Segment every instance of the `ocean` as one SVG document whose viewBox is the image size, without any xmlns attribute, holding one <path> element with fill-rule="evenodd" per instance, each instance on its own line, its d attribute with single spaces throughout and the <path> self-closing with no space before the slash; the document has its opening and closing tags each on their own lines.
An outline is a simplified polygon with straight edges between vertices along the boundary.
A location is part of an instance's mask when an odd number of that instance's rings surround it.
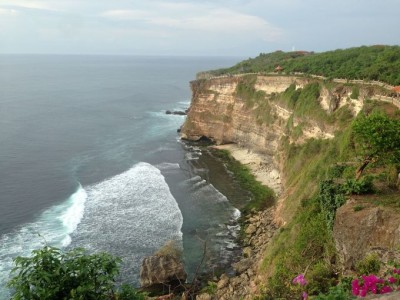
<svg viewBox="0 0 400 300">
<path fill-rule="evenodd" d="M 166 110 L 184 110 L 189 107 L 191 94 L 189 84 L 198 71 L 230 66 L 241 58 L 201 57 L 88 56 L 38 55 L 0 55 L 0 299 L 8 299 L 9 293 L 5 285 L 9 279 L 14 257 L 30 255 L 31 251 L 47 244 L 67 250 L 76 247 L 84 247 L 91 252 L 105 251 L 122 258 L 121 280 L 137 286 L 141 260 L 154 252 L 169 240 L 176 240 L 182 247 L 187 272 L 192 275 L 200 260 L 206 239 L 210 265 L 216 267 L 229 260 L 235 247 L 235 237 L 238 227 L 235 222 L 240 214 L 235 205 L 246 197 L 246 192 L 240 192 L 222 164 L 206 151 L 180 140 L 177 131 L 186 116 L 164 114 Z"/>
</svg>

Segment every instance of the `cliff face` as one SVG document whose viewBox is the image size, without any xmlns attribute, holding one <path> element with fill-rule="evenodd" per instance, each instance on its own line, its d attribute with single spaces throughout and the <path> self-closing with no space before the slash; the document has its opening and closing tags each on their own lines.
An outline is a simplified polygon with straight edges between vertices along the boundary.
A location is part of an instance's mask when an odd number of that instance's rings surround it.
<svg viewBox="0 0 400 300">
<path fill-rule="evenodd" d="M 310 139 L 333 139 L 338 129 L 344 129 L 361 110 L 369 98 L 394 103 L 393 98 L 387 97 L 388 91 L 383 88 L 366 84 L 350 84 L 346 82 L 326 82 L 321 79 L 291 76 L 252 75 L 219 77 L 207 79 L 201 79 L 191 82 L 193 96 L 186 120 L 181 129 L 182 139 L 197 140 L 205 137 L 219 144 L 235 144 L 250 152 L 256 152 L 269 158 L 270 166 L 280 174 L 273 178 L 282 178 L 282 192 L 276 206 L 267 214 L 248 218 L 246 230 L 248 242 L 244 251 L 251 260 L 245 258 L 238 264 L 247 266 L 244 270 L 237 271 L 236 277 L 229 278 L 221 278 L 218 284 L 219 295 L 230 295 L 219 299 L 238 299 L 242 297 L 249 299 L 258 292 L 257 287 L 266 284 L 269 274 L 259 271 L 259 267 L 276 229 L 280 226 L 287 224 L 296 213 L 296 203 L 293 198 L 301 198 L 307 188 L 299 177 L 289 183 L 285 181 L 284 168 L 283 154 L 285 145 L 303 144 Z M 344 269 L 352 268 L 356 261 L 360 260 L 371 251 L 392 258 L 393 247 L 399 243 L 400 237 L 398 214 L 379 208 L 370 208 L 354 213 L 353 206 L 346 205 L 338 210 L 334 232 L 336 247 Z M 298 167 L 290 168 L 300 174 L 304 165 L 297 165 L 296 159 L 292 159 L 293 165 Z M 314 158 L 310 157 L 306 164 L 311 164 Z M 309 175 L 311 181 L 317 179 Z M 380 245 L 386 249 L 376 249 Z M 327 149 L 320 148 L 321 153 Z M 318 190 L 317 181 L 314 186 Z M 390 224 L 391 220 L 395 220 L 394 224 Z"/>
<path fill-rule="evenodd" d="M 272 101 L 275 95 L 283 92 L 294 83 L 297 89 L 302 88 L 313 82 L 320 82 L 321 87 L 318 101 L 322 110 L 326 111 L 328 115 L 347 105 L 355 116 L 361 109 L 365 99 L 375 99 L 386 98 L 383 91 L 367 85 L 357 87 L 357 94 L 353 95 L 355 89 L 351 85 L 336 83 L 327 86 L 320 80 L 313 78 L 299 77 L 295 76 L 249 75 L 254 77 L 252 84 L 254 88 L 254 94 L 264 92 L 266 106 L 262 103 L 251 104 L 238 93 L 238 85 L 246 81 L 246 75 L 242 76 L 233 76 L 217 77 L 206 80 L 202 79 L 191 82 L 192 100 L 187 119 L 182 128 L 181 134 L 182 138 L 190 140 L 197 140 L 204 136 L 219 144 L 234 143 L 257 152 L 274 154 L 278 151 L 279 140 L 287 134 L 288 120 L 293 116 L 293 127 L 303 123 L 302 130 L 303 139 L 295 142 L 301 142 L 308 138 L 332 138 L 335 128 L 326 123 L 308 116 L 306 124 L 303 117 L 293 115 L 293 111 L 289 109 L 279 101 Z M 270 115 L 268 120 L 263 120 L 266 114 Z"/>
<path fill-rule="evenodd" d="M 241 79 L 240 77 L 224 77 L 207 80 L 200 80 L 191 82 L 191 86 L 193 94 L 192 103 L 188 113 L 188 117 L 182 128 L 181 134 L 184 139 L 197 140 L 202 137 L 206 137 L 218 144 L 223 144 L 234 143 L 257 152 L 275 154 L 277 150 L 279 139 L 285 135 L 284 128 L 287 120 L 290 116 L 291 112 L 282 107 L 278 106 L 273 107 L 273 113 L 277 115 L 277 120 L 271 124 L 261 124 L 257 120 L 257 116 L 253 107 L 248 107 L 245 101 L 236 95 L 237 86 Z M 255 85 L 256 90 L 261 90 L 270 93 L 275 93 L 284 91 L 290 84 L 294 82 L 294 78 L 274 77 L 259 77 Z"/>
</svg>

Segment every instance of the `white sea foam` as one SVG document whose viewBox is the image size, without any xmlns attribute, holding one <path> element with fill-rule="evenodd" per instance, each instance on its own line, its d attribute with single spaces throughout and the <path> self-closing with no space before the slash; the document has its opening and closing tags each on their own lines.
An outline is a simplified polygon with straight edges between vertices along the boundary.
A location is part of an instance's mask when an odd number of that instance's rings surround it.
<svg viewBox="0 0 400 300">
<path fill-rule="evenodd" d="M 79 184 L 79 189 L 70 197 L 69 201 L 71 205 L 69 207 L 59 218 L 62 222 L 66 231 L 67 235 L 62 241 L 62 246 L 67 246 L 70 244 L 71 240 L 70 234 L 75 231 L 84 214 L 84 207 L 87 196 L 86 191 Z"/>
<path fill-rule="evenodd" d="M 238 220 L 240 218 L 241 214 L 240 210 L 236 208 L 234 208 L 233 214 L 233 218 L 234 220 Z"/>
<path fill-rule="evenodd" d="M 72 239 L 71 247 L 83 246 L 91 250 L 106 251 L 122 258 L 123 262 L 121 276 L 128 278 L 135 278 L 139 272 L 140 263 L 143 257 L 152 253 L 169 240 L 181 241 L 182 237 L 181 229 L 183 221 L 183 217 L 176 201 L 159 169 L 147 163 L 138 163 L 124 173 L 117 175 L 97 184 L 87 187 L 87 200 L 85 206 L 85 213 L 75 232 L 71 235 Z"/>
<path fill-rule="evenodd" d="M 3 289 L 9 277 L 9 273 L 13 266 L 12 258 L 19 256 L 29 256 L 34 249 L 41 248 L 45 243 L 52 246 L 58 247 L 62 247 L 69 243 L 70 239 L 70 235 L 76 228 L 81 219 L 82 219 L 86 197 L 86 192 L 79 183 L 78 189 L 67 199 L 62 203 L 49 208 L 46 210 L 33 222 L 25 224 L 14 232 L 4 235 L 0 237 L 0 299 L 7 299 L 7 291 Z"/>
<path fill-rule="evenodd" d="M 180 167 L 179 163 L 174 163 L 162 162 L 164 163 L 157 164 L 156 167 L 160 170 L 175 170 L 180 169 Z"/>
</svg>

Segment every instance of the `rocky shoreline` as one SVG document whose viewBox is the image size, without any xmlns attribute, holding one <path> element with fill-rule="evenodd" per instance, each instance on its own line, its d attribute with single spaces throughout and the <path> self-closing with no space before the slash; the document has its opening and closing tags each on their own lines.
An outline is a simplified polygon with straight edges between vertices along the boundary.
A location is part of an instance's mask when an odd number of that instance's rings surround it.
<svg viewBox="0 0 400 300">
<path fill-rule="evenodd" d="M 242 256 L 238 261 L 232 264 L 235 275 L 231 276 L 224 274 L 217 279 L 216 284 L 216 290 L 214 294 L 204 293 L 200 294 L 195 298 L 198 300 L 219 300 L 254 299 L 255 296 L 261 294 L 260 288 L 265 287 L 266 280 L 265 276 L 261 275 L 259 270 L 267 247 L 273 238 L 279 226 L 275 216 L 276 207 L 274 206 L 267 209 L 245 216 L 242 222 L 243 230 L 244 234 L 241 241 L 242 251 Z M 266 155 L 251 152 L 247 149 L 234 144 L 225 144 L 227 145 L 212 146 L 212 148 L 223 150 L 228 150 L 232 156 L 242 164 L 248 166 L 252 173 L 258 181 L 274 190 L 277 195 L 280 195 L 282 188 L 281 176 L 279 170 L 274 165 L 272 159 Z"/>
<path fill-rule="evenodd" d="M 265 278 L 259 274 L 259 270 L 266 248 L 273 238 L 278 228 L 278 224 L 274 222 L 274 207 L 256 213 L 245 220 L 245 237 L 243 241 L 243 254 L 241 259 L 232 265 L 237 274 L 229 278 L 225 273 L 220 277 L 217 283 L 217 289 L 215 295 L 212 295 L 204 293 L 197 296 L 196 300 L 215 300 L 213 299 L 226 300 L 253 299 L 256 295 L 260 294 L 260 288 L 265 285 Z"/>
</svg>

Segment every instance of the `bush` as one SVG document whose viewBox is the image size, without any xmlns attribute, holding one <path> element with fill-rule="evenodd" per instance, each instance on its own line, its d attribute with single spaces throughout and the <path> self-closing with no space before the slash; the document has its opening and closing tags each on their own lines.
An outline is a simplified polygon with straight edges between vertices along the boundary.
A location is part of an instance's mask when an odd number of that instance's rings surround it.
<svg viewBox="0 0 400 300">
<path fill-rule="evenodd" d="M 364 275 L 375 274 L 379 272 L 381 265 L 380 261 L 376 253 L 372 253 L 370 254 L 369 254 L 362 260 L 357 263 L 356 266 L 357 273 Z"/>
<path fill-rule="evenodd" d="M 334 282 L 334 275 L 331 266 L 321 261 L 316 264 L 311 270 L 308 276 L 309 280 L 309 283 L 307 291 L 311 294 L 315 294 L 315 292 L 328 292 L 329 288 L 329 287 L 333 286 Z"/>
<path fill-rule="evenodd" d="M 319 193 L 318 198 L 320 204 L 321 210 L 325 218 L 328 228 L 333 228 L 336 210 L 345 203 L 345 198 L 341 186 L 336 184 L 331 180 L 325 180 L 320 183 L 320 189 Z"/>
<path fill-rule="evenodd" d="M 146 293 L 140 292 L 136 289 L 129 285 L 125 284 L 124 283 L 121 287 L 121 291 L 118 294 L 117 300 L 145 300 L 147 295 Z"/>
<path fill-rule="evenodd" d="M 166 255 L 172 256 L 177 259 L 181 259 L 183 254 L 182 252 L 182 248 L 177 242 L 173 240 L 168 240 L 155 254 L 155 255 L 162 256 L 168 256 Z"/>
<path fill-rule="evenodd" d="M 366 176 L 359 180 L 351 179 L 347 179 L 343 186 L 343 189 L 346 194 L 358 194 L 356 195 L 372 193 L 374 191 L 373 182 L 373 177 L 371 176 Z"/>
<path fill-rule="evenodd" d="M 32 257 L 18 257 L 14 259 L 16 267 L 11 272 L 17 274 L 9 281 L 8 286 L 15 290 L 11 299 L 39 299 L 43 300 L 64 299 L 110 299 L 114 294 L 113 289 L 116 277 L 119 271 L 119 267 L 120 259 L 113 257 L 106 253 L 93 254 L 89 255 L 84 249 L 80 248 L 64 253 L 59 249 L 48 246 L 32 252 Z"/>
<path fill-rule="evenodd" d="M 344 300 L 355 299 L 355 297 L 353 297 L 350 295 L 350 291 L 343 285 L 341 284 L 339 284 L 335 286 L 330 288 L 328 293 L 324 295 L 322 294 L 318 295 L 315 299 L 316 300 Z"/>
</svg>

